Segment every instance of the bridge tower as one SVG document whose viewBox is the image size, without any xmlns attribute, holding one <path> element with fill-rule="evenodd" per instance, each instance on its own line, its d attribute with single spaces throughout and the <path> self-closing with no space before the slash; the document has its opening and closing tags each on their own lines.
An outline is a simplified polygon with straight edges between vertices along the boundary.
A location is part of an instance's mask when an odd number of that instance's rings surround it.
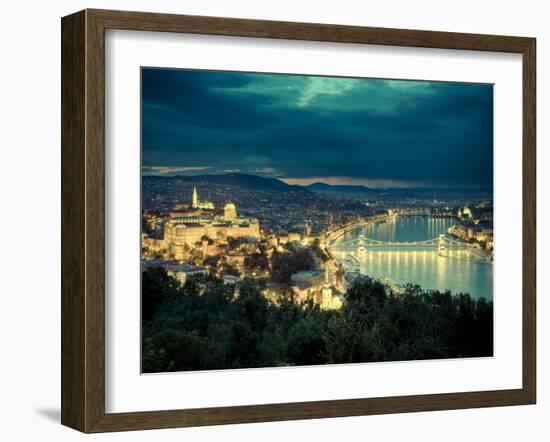
<svg viewBox="0 0 550 442">
<path fill-rule="evenodd" d="M 447 256 L 445 242 L 444 234 L 440 234 L 439 236 L 438 245 L 438 252 L 439 256 L 443 256 L 441 257 Z"/>
<path fill-rule="evenodd" d="M 363 234 L 360 234 L 359 237 L 358 247 L 357 250 L 358 254 L 365 254 L 367 249 L 366 248 L 365 238 Z"/>
</svg>

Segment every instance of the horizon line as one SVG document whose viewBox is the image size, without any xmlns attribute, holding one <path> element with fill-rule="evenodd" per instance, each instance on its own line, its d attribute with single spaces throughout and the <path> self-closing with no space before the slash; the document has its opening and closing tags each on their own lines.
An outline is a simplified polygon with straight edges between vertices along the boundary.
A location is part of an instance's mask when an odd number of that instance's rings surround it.
<svg viewBox="0 0 550 442">
<path fill-rule="evenodd" d="M 252 176 L 267 179 L 276 180 L 292 186 L 297 186 L 306 188 L 315 184 L 321 184 L 333 187 L 345 186 L 380 190 L 395 189 L 420 189 L 443 190 L 493 190 L 493 186 L 489 185 L 451 185 L 408 182 L 392 179 L 377 179 L 346 177 L 315 177 L 301 178 L 283 177 L 266 174 L 260 174 L 238 171 L 215 171 L 208 173 L 185 173 L 185 171 L 193 172 L 206 171 L 207 167 L 194 167 L 146 166 L 142 166 L 142 168 L 151 169 L 170 169 L 174 172 L 165 172 L 141 173 L 141 177 L 166 178 L 187 178 L 205 176 L 224 176 L 237 175 Z M 176 171 L 173 169 L 187 169 L 184 171 Z"/>
</svg>

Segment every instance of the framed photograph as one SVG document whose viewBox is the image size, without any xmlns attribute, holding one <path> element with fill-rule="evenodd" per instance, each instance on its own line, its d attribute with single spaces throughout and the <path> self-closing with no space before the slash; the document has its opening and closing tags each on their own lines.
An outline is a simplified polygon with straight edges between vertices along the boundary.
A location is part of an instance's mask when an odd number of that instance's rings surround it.
<svg viewBox="0 0 550 442">
<path fill-rule="evenodd" d="M 535 289 L 536 281 L 535 42 L 534 38 L 97 10 L 87 10 L 62 18 L 62 423 L 83 433 L 529 404 L 536 401 Z"/>
</svg>

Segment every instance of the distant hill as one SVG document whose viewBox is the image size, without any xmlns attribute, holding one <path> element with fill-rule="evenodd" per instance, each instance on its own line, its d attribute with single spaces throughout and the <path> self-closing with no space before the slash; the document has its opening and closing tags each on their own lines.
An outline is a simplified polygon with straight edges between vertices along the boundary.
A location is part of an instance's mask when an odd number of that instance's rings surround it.
<svg viewBox="0 0 550 442">
<path fill-rule="evenodd" d="M 144 176 L 143 179 L 152 180 L 158 179 L 161 180 L 175 179 L 186 182 L 193 183 L 202 184 L 206 183 L 238 187 L 253 190 L 276 191 L 298 191 L 307 192 L 308 190 L 301 186 L 287 184 L 280 180 L 276 179 L 241 173 L 230 173 L 228 174 L 205 175 L 181 176 L 183 175 L 166 177 L 158 176 Z"/>
<path fill-rule="evenodd" d="M 434 197 L 434 189 L 430 188 L 417 187 L 413 188 L 372 188 L 362 185 L 332 185 L 318 182 L 305 186 L 309 191 L 331 194 L 336 194 L 353 198 L 379 198 L 386 199 L 409 198 L 430 199 Z M 443 198 L 455 198 L 461 196 L 466 196 L 471 198 L 492 197 L 492 189 L 465 189 L 441 188 L 435 190 L 436 197 Z"/>
<path fill-rule="evenodd" d="M 209 184 L 237 187 L 250 190 L 285 192 L 291 191 L 306 192 L 312 192 L 336 195 L 352 198 L 365 198 L 394 200 L 408 198 L 431 199 L 434 195 L 434 188 L 372 188 L 362 185 L 334 185 L 318 182 L 306 186 L 290 185 L 278 179 L 242 173 L 229 173 L 227 174 L 219 174 L 163 176 L 144 175 L 143 180 L 177 180 L 181 182 L 200 185 Z M 454 189 L 435 189 L 437 198 L 454 198 L 458 197 L 481 198 L 492 198 L 492 189 Z"/>
<path fill-rule="evenodd" d="M 378 189 L 372 189 L 366 186 L 362 185 L 332 185 L 324 183 L 319 182 L 304 186 L 309 190 L 318 192 L 331 193 L 345 194 L 364 195 L 376 195 L 380 193 Z"/>
</svg>

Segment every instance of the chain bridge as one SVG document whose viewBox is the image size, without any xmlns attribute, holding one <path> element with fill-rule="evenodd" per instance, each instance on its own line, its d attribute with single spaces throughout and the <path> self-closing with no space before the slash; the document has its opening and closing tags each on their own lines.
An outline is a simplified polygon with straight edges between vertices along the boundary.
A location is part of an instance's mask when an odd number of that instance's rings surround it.
<svg viewBox="0 0 550 442">
<path fill-rule="evenodd" d="M 448 237 L 443 234 L 431 239 L 420 241 L 400 242 L 375 240 L 360 234 L 358 237 L 347 241 L 333 242 L 330 248 L 336 251 L 354 251 L 359 253 L 363 253 L 370 249 L 374 250 L 395 249 L 418 248 L 422 249 L 427 248 L 435 248 L 439 250 L 440 254 L 444 253 L 448 249 L 470 249 L 474 247 L 471 244 Z"/>
</svg>

